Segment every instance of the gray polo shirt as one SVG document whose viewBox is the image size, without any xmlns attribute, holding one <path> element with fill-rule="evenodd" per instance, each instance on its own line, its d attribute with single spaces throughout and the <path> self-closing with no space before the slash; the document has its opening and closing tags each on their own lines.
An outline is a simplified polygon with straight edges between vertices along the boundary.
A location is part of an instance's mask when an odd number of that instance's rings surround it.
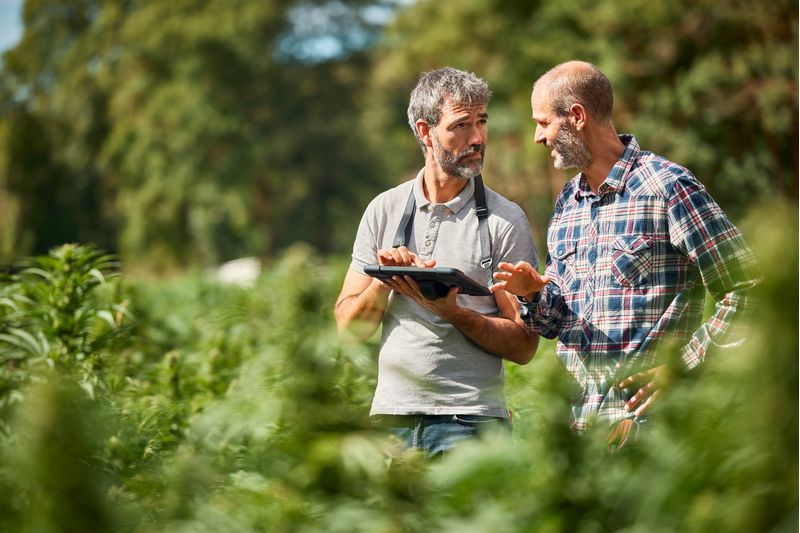
<svg viewBox="0 0 800 533">
<path fill-rule="evenodd" d="M 406 297 L 392 292 L 382 322 L 382 336 L 379 357 L 378 381 L 370 414 L 465 414 L 507 417 L 503 387 L 503 366 L 501 358 L 487 353 L 469 340 L 451 324 L 431 313 Z M 486 283 L 488 274 L 480 265 L 481 254 L 474 195 L 474 181 L 470 181 L 456 198 L 444 204 L 433 204 L 425 198 L 422 186 L 423 169 L 415 178 L 377 196 L 368 206 L 359 225 L 350 268 L 362 274 L 365 265 L 377 263 L 377 249 L 390 249 L 410 193 L 413 187 L 416 203 L 412 235 L 408 248 L 424 259 L 436 259 L 438 267 L 456 267 L 474 279 Z M 486 201 L 490 213 L 488 221 L 492 250 L 492 271 L 502 261 L 514 263 L 521 260 L 537 265 L 537 257 L 528 221 L 522 208 L 486 187 Z M 496 315 L 498 310 L 493 296 L 481 297 L 457 295 L 459 305 L 487 315 Z"/>
</svg>

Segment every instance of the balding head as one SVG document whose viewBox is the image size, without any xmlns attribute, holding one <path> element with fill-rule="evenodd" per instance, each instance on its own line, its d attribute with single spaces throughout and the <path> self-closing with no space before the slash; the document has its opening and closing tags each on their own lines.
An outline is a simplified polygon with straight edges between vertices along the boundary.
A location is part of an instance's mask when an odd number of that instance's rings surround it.
<svg viewBox="0 0 800 533">
<path fill-rule="evenodd" d="M 557 116 L 563 117 L 568 115 L 573 104 L 578 103 L 584 107 L 592 119 L 599 124 L 610 124 L 612 119 L 613 99 L 613 93 L 610 80 L 596 67 L 590 63 L 581 61 L 570 61 L 555 66 L 539 78 L 534 85 L 534 93 L 538 93 L 548 101 L 551 109 Z"/>
</svg>

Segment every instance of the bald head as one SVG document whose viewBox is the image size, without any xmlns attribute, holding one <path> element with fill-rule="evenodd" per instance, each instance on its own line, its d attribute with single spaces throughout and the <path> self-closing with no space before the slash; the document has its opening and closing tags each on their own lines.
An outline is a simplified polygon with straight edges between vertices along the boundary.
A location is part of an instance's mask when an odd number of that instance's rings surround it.
<svg viewBox="0 0 800 533">
<path fill-rule="evenodd" d="M 610 124 L 612 119 L 613 99 L 613 93 L 610 80 L 596 67 L 590 63 L 581 61 L 570 61 L 555 66 L 539 78 L 534 85 L 533 91 L 545 98 L 553 112 L 559 117 L 563 117 L 569 114 L 571 106 L 575 103 L 581 104 L 587 111 L 593 120 L 599 124 Z"/>
</svg>

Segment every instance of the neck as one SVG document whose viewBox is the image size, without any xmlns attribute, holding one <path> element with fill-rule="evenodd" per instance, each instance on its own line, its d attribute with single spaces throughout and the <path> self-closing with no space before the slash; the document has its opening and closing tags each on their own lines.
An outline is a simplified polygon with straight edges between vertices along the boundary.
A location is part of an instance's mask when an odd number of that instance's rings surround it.
<svg viewBox="0 0 800 533">
<path fill-rule="evenodd" d="M 587 168 L 581 169 L 583 173 L 587 178 L 587 182 L 592 191 L 596 193 L 625 149 L 625 145 L 620 141 L 613 124 L 609 126 L 597 129 L 592 132 L 587 131 L 586 141 L 592 156 L 592 161 Z"/>
<path fill-rule="evenodd" d="M 423 179 L 423 190 L 426 197 L 431 203 L 445 203 L 455 198 L 463 189 L 467 184 L 469 180 L 459 177 L 446 174 L 435 161 L 432 156 L 427 156 Z"/>
</svg>

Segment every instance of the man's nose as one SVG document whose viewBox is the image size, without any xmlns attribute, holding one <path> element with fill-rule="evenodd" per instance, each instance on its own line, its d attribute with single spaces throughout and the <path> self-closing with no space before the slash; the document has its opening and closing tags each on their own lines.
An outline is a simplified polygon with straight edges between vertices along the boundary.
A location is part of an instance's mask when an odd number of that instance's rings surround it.
<svg viewBox="0 0 800 533">
<path fill-rule="evenodd" d="M 477 145 L 481 145 L 485 144 L 486 140 L 485 132 L 479 127 L 471 128 L 471 135 L 469 141 L 470 146 Z"/>
<path fill-rule="evenodd" d="M 534 139 L 536 143 L 541 144 L 546 144 L 546 139 L 542 129 L 538 124 L 535 129 L 534 135 Z"/>
</svg>

